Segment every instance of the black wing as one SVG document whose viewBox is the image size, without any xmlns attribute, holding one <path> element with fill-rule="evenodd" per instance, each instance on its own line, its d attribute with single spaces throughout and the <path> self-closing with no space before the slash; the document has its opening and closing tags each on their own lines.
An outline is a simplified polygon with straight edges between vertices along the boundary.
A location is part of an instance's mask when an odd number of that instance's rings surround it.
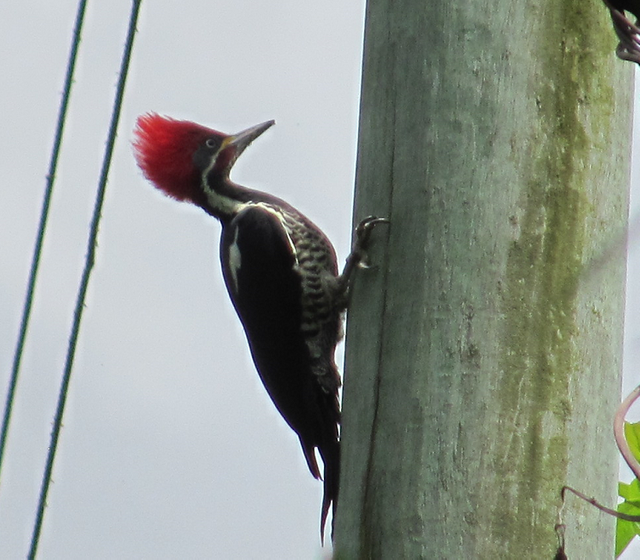
<svg viewBox="0 0 640 560">
<path fill-rule="evenodd" d="M 296 270 L 296 255 L 293 243 L 276 211 L 260 205 L 251 205 L 240 212 L 224 227 L 221 242 L 221 257 L 225 281 L 234 306 L 243 324 L 254 362 L 264 385 L 277 408 L 289 425 L 299 436 L 310 471 L 318 479 L 320 475 L 313 448 L 318 447 L 325 464 L 325 499 L 323 505 L 323 516 L 337 496 L 339 455 L 338 438 L 338 426 L 339 418 L 337 393 L 322 388 L 311 368 L 311 357 L 301 328 L 302 318 L 302 288 L 300 275 Z"/>
</svg>

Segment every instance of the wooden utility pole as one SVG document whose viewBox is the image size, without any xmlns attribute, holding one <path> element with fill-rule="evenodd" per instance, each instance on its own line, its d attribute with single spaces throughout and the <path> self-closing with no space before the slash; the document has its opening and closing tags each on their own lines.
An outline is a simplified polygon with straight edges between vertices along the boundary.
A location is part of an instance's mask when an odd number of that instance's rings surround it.
<svg viewBox="0 0 640 560">
<path fill-rule="evenodd" d="M 335 559 L 466 559 L 552 559 L 559 544 L 554 528 L 559 519 L 561 487 L 567 483 L 613 506 L 619 461 L 611 433 L 612 417 L 620 396 L 625 252 L 631 129 L 631 65 L 614 58 L 615 40 L 608 13 L 600 0 L 430 0 L 369 0 L 367 7 L 355 218 L 372 214 L 390 217 L 390 225 L 375 228 L 370 259 L 375 268 L 358 276 L 349 313 L 343 423 L 342 485 L 336 526 Z M 570 496 L 563 512 L 567 553 L 570 559 L 613 558 L 613 519 Z"/>
</svg>

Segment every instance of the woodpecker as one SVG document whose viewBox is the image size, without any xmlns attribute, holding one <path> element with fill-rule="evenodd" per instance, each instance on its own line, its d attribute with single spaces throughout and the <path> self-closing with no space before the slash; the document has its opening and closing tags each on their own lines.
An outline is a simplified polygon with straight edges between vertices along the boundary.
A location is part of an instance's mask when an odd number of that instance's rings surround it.
<svg viewBox="0 0 640 560">
<path fill-rule="evenodd" d="M 227 290 L 244 329 L 256 369 L 269 395 L 286 422 L 298 435 L 309 470 L 316 479 L 322 479 L 315 452 L 317 448 L 324 465 L 324 486 L 320 530 L 322 540 L 327 516 L 332 504 L 335 517 L 338 496 L 340 455 L 339 438 L 340 410 L 338 392 L 341 383 L 334 357 L 335 348 L 341 337 L 342 320 L 352 273 L 357 266 L 364 266 L 364 250 L 374 225 L 388 221 L 382 218 L 367 218 L 358 226 L 354 243 L 343 272 L 339 275 L 334 248 L 322 231 L 304 215 L 284 201 L 274 196 L 233 183 L 229 177 L 233 165 L 248 145 L 276 122 L 268 121 L 233 135 L 227 135 L 195 123 L 149 113 L 138 118 L 134 134 L 134 155 L 145 177 L 156 187 L 170 197 L 195 204 L 221 223 L 220 259 Z"/>
</svg>

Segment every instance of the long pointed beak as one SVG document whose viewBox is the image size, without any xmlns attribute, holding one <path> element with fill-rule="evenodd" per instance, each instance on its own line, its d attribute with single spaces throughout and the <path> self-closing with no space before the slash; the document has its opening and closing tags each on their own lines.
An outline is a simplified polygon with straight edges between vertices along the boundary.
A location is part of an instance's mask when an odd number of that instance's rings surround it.
<svg viewBox="0 0 640 560">
<path fill-rule="evenodd" d="M 235 159 L 258 137 L 275 124 L 275 120 L 270 120 L 246 129 L 236 134 L 227 137 L 223 143 L 222 150 L 232 146 L 235 148 Z"/>
</svg>

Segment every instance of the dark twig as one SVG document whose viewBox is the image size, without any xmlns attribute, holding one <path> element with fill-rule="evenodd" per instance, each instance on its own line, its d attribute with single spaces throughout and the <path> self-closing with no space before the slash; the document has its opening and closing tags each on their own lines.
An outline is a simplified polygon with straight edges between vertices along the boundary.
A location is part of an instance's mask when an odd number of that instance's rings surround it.
<svg viewBox="0 0 640 560">
<path fill-rule="evenodd" d="M 591 498 L 569 486 L 565 486 L 562 488 L 561 495 L 564 502 L 565 496 L 565 492 L 569 491 L 585 501 L 591 504 L 600 510 L 619 519 L 620 519 L 632 522 L 640 522 L 640 515 L 635 516 L 619 512 L 609 508 L 599 503 L 595 498 Z"/>
<path fill-rule="evenodd" d="M 619 449 L 626 462 L 639 480 L 640 478 L 640 464 L 631 451 L 624 432 L 625 420 L 626 415 L 633 404 L 640 396 L 640 385 L 633 390 L 621 404 L 618 409 L 614 418 L 614 436 Z M 598 509 L 618 519 L 636 523 L 640 522 L 640 515 L 633 515 L 622 513 L 607 507 L 599 503 L 595 498 L 591 498 L 579 491 L 569 486 L 564 486 L 561 491 L 562 505 L 559 515 L 559 521 L 556 526 L 556 530 L 559 540 L 559 546 L 556 556 L 556 560 L 566 559 L 564 551 L 564 525 L 562 522 L 562 511 L 564 507 L 566 490 L 570 492 L 594 506 Z"/>
</svg>

